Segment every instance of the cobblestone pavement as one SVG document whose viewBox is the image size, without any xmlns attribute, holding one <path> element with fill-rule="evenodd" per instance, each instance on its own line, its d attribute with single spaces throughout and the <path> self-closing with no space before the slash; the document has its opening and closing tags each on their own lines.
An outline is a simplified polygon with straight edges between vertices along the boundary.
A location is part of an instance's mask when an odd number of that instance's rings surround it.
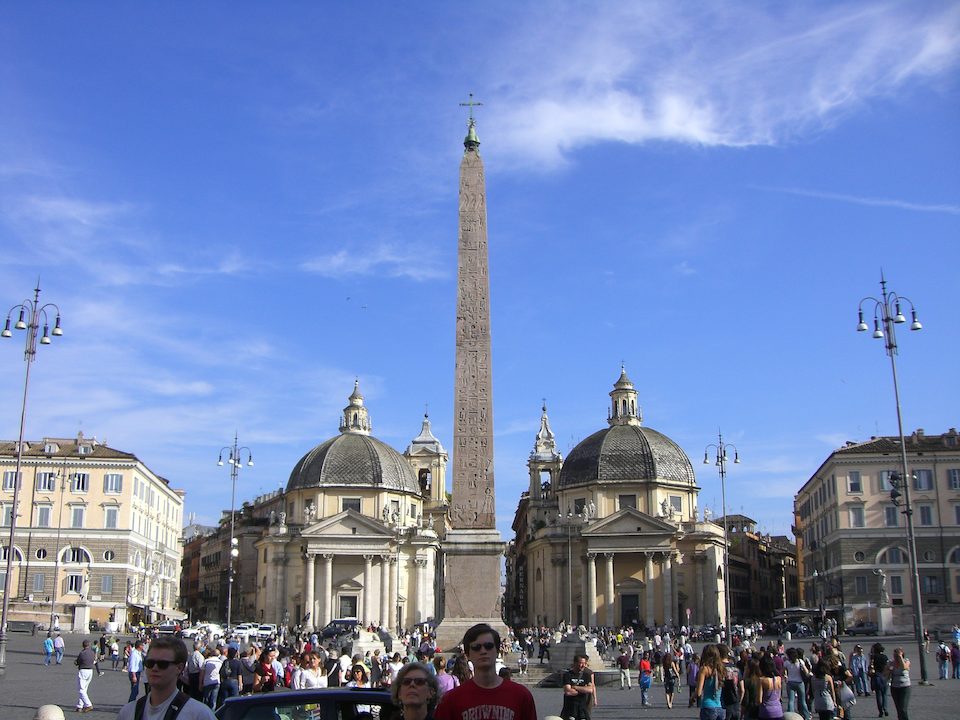
<svg viewBox="0 0 960 720">
<path fill-rule="evenodd" d="M 63 665 L 44 668 L 41 647 L 43 635 L 32 636 L 20 633 L 11 633 L 8 640 L 6 673 L 0 680 L 0 719 L 5 720 L 32 720 L 37 707 L 44 704 L 56 704 L 63 708 L 67 717 L 81 717 L 74 713 L 77 698 L 76 685 L 76 671 L 73 661 L 80 649 L 83 636 L 66 635 L 66 652 Z M 617 687 L 600 688 L 600 703 L 593 713 L 594 720 L 615 720 L 641 718 L 645 720 L 667 720 L 673 718 L 697 718 L 697 708 L 688 708 L 686 691 L 682 689 L 672 710 L 666 709 L 662 688 L 655 685 L 651 690 L 652 707 L 641 708 L 639 690 L 621 690 Z M 936 664 L 931 653 L 927 657 L 933 685 L 929 687 L 914 686 L 910 706 L 913 720 L 956 720 L 960 715 L 960 680 L 937 680 Z M 103 677 L 95 677 L 89 691 L 95 710 L 83 715 L 86 720 L 113 720 L 129 695 L 129 684 L 125 672 L 109 670 L 109 660 Z M 562 691 L 555 688 L 532 688 L 540 719 L 558 713 L 562 703 Z M 877 717 L 873 698 L 860 698 L 852 716 L 858 720 Z M 888 649 L 897 645 L 887 637 L 884 641 Z M 888 706 L 892 717 L 897 717 L 891 701 Z M 915 675 L 920 675 L 914 662 Z M 92 640 L 99 636 L 86 636 Z"/>
</svg>

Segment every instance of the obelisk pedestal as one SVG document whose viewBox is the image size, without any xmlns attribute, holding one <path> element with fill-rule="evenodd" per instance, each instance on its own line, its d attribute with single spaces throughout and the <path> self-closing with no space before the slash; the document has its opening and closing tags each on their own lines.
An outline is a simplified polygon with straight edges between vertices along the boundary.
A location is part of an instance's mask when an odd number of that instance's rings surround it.
<svg viewBox="0 0 960 720">
<path fill-rule="evenodd" d="M 492 384 L 487 227 L 484 172 L 472 112 L 473 101 L 460 169 L 455 394 L 455 417 L 452 500 L 449 515 L 450 527 L 444 539 L 444 617 L 437 629 L 438 645 L 445 651 L 459 644 L 465 631 L 474 624 L 487 622 L 505 636 L 506 628 L 501 616 L 501 564 L 505 546 L 496 527 L 493 462 Z"/>
</svg>

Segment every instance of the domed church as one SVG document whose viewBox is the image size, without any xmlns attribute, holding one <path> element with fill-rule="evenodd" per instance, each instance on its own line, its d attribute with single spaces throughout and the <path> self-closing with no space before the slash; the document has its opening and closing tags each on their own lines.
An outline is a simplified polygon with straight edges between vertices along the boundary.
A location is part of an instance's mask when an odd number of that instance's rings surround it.
<svg viewBox="0 0 960 720">
<path fill-rule="evenodd" d="M 636 388 L 623 369 L 611 392 L 607 426 L 587 437 L 572 449 L 565 461 L 559 452 L 544 404 L 541 422 L 528 463 L 530 484 L 519 503 L 513 526 L 516 535 L 507 553 L 507 621 L 516 624 L 554 625 L 562 621 L 588 625 L 653 627 L 664 624 L 701 624 L 720 621 L 724 605 L 722 573 L 723 544 L 722 529 L 707 518 L 701 521 L 697 506 L 698 488 L 691 463 L 682 449 L 666 435 L 644 425 Z"/>
<path fill-rule="evenodd" d="M 294 614 L 290 622 L 317 628 L 336 618 L 353 618 L 391 628 L 406 627 L 435 618 L 439 606 L 440 568 L 439 552 L 447 503 L 445 489 L 447 453 L 431 431 L 429 419 L 425 414 L 421 429 L 403 454 L 373 436 L 370 416 L 357 382 L 342 413 L 338 436 L 325 440 L 304 455 L 293 468 L 285 492 L 285 511 L 271 518 L 267 533 L 256 544 L 262 571 L 257 594 L 258 614 L 272 616 L 272 608 L 288 608 Z"/>
</svg>

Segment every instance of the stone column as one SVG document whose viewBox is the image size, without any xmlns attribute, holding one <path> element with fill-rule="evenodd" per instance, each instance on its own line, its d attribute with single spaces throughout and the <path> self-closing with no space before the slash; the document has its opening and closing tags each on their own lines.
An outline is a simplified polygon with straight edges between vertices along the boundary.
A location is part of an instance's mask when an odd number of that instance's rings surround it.
<svg viewBox="0 0 960 720">
<path fill-rule="evenodd" d="M 617 626 L 614 620 L 615 607 L 614 584 L 614 553 L 605 553 L 606 567 L 606 586 L 605 590 L 606 600 L 606 624 L 611 627 Z"/>
<path fill-rule="evenodd" d="M 654 564 L 652 551 L 644 554 L 646 559 L 645 566 L 645 580 L 646 598 L 645 617 L 644 621 L 648 629 L 654 625 L 654 598 L 653 571 Z"/>
<path fill-rule="evenodd" d="M 391 596 L 389 588 L 390 582 L 390 555 L 380 555 L 380 616 L 378 622 L 387 629 L 391 629 L 390 620 L 390 614 Z"/>
<path fill-rule="evenodd" d="M 418 557 L 414 559 L 415 567 L 415 580 L 416 588 L 412 607 L 413 617 L 417 624 L 426 620 L 424 597 L 426 588 L 426 578 L 425 567 L 427 562 L 425 558 Z"/>
<path fill-rule="evenodd" d="M 703 556 L 699 555 L 695 555 L 693 559 L 694 563 L 694 572 L 696 584 L 695 593 L 695 611 L 694 616 L 696 624 L 701 625 L 705 624 L 705 615 L 706 601 L 704 593 L 704 586 L 703 569 L 705 564 Z"/>
<path fill-rule="evenodd" d="M 403 620 L 397 613 L 399 603 L 400 581 L 400 569 L 401 557 L 398 553 L 398 557 L 392 560 L 391 594 L 391 630 L 394 631 L 402 624 Z"/>
<path fill-rule="evenodd" d="M 399 590 L 397 586 L 397 558 L 391 557 L 388 561 L 388 572 L 390 576 L 390 589 L 387 595 L 387 624 L 390 632 L 396 632 L 397 628 L 397 594 Z"/>
<path fill-rule="evenodd" d="M 364 625 L 369 625 L 372 621 L 372 603 L 373 599 L 372 586 L 372 568 L 373 554 L 363 554 L 364 561 L 363 580 L 363 612 L 362 621 Z"/>
<path fill-rule="evenodd" d="M 679 607 L 679 584 L 676 578 L 673 578 L 672 587 L 672 595 L 671 599 L 672 603 L 672 612 L 680 612 Z M 676 565 L 678 566 L 683 564 L 683 557 L 681 553 L 677 552 L 673 554 L 673 559 Z M 678 626 L 683 624 L 687 621 L 685 617 L 674 617 L 674 621 Z"/>
<path fill-rule="evenodd" d="M 589 594 L 588 589 L 588 580 L 587 559 L 585 555 L 580 558 L 581 568 L 581 592 L 582 620 L 585 624 L 588 620 L 588 599 Z M 573 611 L 575 617 L 570 623 L 576 623 L 576 607 Z"/>
<path fill-rule="evenodd" d="M 326 625 L 333 619 L 333 595 L 332 588 L 333 554 L 322 554 L 322 558 L 324 562 L 324 582 L 322 602 L 323 608 L 323 624 Z"/>
<path fill-rule="evenodd" d="M 596 590 L 596 565 L 595 561 L 596 557 L 596 553 L 587 553 L 587 596 L 586 601 L 587 605 L 586 612 L 586 624 L 590 627 L 594 627 L 597 625 Z"/>
<path fill-rule="evenodd" d="M 310 615 L 307 625 L 308 630 L 319 626 L 315 605 L 315 575 L 316 555 L 311 553 L 306 553 L 305 558 L 305 579 L 304 596 L 305 600 L 304 613 L 309 613 Z"/>
<path fill-rule="evenodd" d="M 665 624 L 669 623 L 673 617 L 675 610 L 671 607 L 673 594 L 672 589 L 672 566 L 671 557 L 672 553 L 668 552 L 663 555 L 662 566 L 662 575 L 664 615 L 661 621 Z"/>
</svg>

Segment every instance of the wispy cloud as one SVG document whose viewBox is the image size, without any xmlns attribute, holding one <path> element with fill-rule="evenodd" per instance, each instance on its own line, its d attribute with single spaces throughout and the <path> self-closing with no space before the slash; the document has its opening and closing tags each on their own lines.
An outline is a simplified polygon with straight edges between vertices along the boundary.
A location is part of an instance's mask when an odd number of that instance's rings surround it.
<svg viewBox="0 0 960 720">
<path fill-rule="evenodd" d="M 361 275 L 383 275 L 422 281 L 444 278 L 446 273 L 432 253 L 412 248 L 398 248 L 390 244 L 381 244 L 369 249 L 341 249 L 333 253 L 312 258 L 303 262 L 300 267 L 305 271 L 332 278 Z"/>
<path fill-rule="evenodd" d="M 928 213 L 944 213 L 954 215 L 960 215 L 960 205 L 952 204 L 927 204 L 895 199 L 870 197 L 795 188 L 771 187 L 761 188 L 762 189 L 805 197 L 837 201 L 872 207 L 881 207 Z"/>
<path fill-rule="evenodd" d="M 824 11 L 822 6 L 700 5 L 698 13 L 674 2 L 648 2 L 639 4 L 563 5 L 545 20 L 540 12 L 511 39 L 513 45 L 492 71 L 511 80 L 497 82 L 499 104 L 487 108 L 492 131 L 508 146 L 505 155 L 517 155 L 547 168 L 563 163 L 572 149 L 604 141 L 631 143 L 665 141 L 710 146 L 737 146 L 783 143 L 829 126 L 866 101 L 887 94 L 911 81 L 931 82 L 956 66 L 960 53 L 960 6 L 953 4 L 912 5 L 905 3 L 846 4 Z"/>
</svg>

